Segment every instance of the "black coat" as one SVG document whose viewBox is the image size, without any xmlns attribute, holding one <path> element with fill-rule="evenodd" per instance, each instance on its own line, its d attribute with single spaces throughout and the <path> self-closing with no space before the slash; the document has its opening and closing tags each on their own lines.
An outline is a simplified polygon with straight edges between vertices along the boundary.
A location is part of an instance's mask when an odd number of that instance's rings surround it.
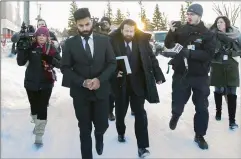
<svg viewBox="0 0 241 159">
<path fill-rule="evenodd" d="M 43 55 L 39 50 L 34 47 L 29 48 L 31 49 L 25 50 L 19 50 L 17 47 L 17 62 L 19 66 L 23 66 L 28 62 L 29 62 L 26 69 L 25 73 L 25 77 L 24 84 L 25 88 L 29 90 L 36 91 L 51 88 L 54 86 L 53 82 L 46 77 L 43 65 L 42 63 Z M 55 52 L 56 51 L 55 55 L 53 58 L 51 63 L 50 63 L 53 67 L 60 68 L 60 63 L 61 57 L 59 53 L 53 45 L 51 45 L 51 50 L 52 48 Z"/>
<path fill-rule="evenodd" d="M 210 70 L 210 64 L 215 52 L 216 42 L 215 38 L 216 39 L 214 34 L 208 31 L 208 30 L 201 21 L 198 25 L 194 26 L 187 24 L 184 25 L 177 29 L 175 32 L 169 31 L 166 37 L 165 41 L 165 45 L 168 49 L 173 47 L 174 43 L 178 43 L 184 46 L 184 48 L 187 48 L 187 45 L 191 45 L 190 44 L 195 46 L 195 50 L 191 50 L 189 56 L 187 60 L 188 64 L 188 70 L 187 74 L 191 76 L 208 76 L 208 74 Z M 174 57 L 169 64 L 173 66 L 174 73 L 180 74 L 184 74 L 186 73 L 186 69 L 184 61 L 184 52 L 182 51 Z"/>
<path fill-rule="evenodd" d="M 158 103 L 159 101 L 158 90 L 157 92 L 156 82 L 160 81 L 165 82 L 165 78 L 159 65 L 158 61 L 153 53 L 149 42 L 151 35 L 143 32 L 139 30 L 138 29 L 135 35 L 136 41 L 137 39 L 138 47 L 137 45 L 140 55 L 141 59 L 141 63 L 144 71 L 145 91 L 145 96 L 146 100 L 150 103 Z M 121 47 L 121 43 L 125 44 L 124 43 L 120 29 L 117 29 L 109 34 L 110 38 L 114 51 L 116 57 L 120 56 L 124 56 L 126 55 L 125 50 L 125 48 Z M 117 77 L 117 73 L 115 76 L 114 84 L 111 85 L 113 89 L 116 95 L 121 86 L 121 82 Z M 116 73 L 120 70 L 122 66 L 118 65 L 117 68 Z M 126 88 L 121 87 L 124 89 Z"/>
<path fill-rule="evenodd" d="M 70 89 L 70 95 L 73 97 L 77 97 L 81 96 L 84 97 L 88 97 L 95 94 L 98 99 L 103 99 L 108 97 L 110 92 L 110 85 L 109 80 L 111 75 L 116 68 L 116 62 L 112 48 L 108 38 L 109 37 L 94 33 L 93 32 L 94 48 L 94 53 L 93 58 L 88 56 L 84 49 L 81 37 L 77 35 L 65 41 L 65 47 L 63 51 L 63 57 L 61 63 L 61 72 L 63 73 L 63 77 L 62 86 L 69 87 Z M 100 88 L 91 92 L 88 88 L 83 87 L 84 80 L 88 79 L 92 79 L 97 77 L 100 81 Z"/>
</svg>

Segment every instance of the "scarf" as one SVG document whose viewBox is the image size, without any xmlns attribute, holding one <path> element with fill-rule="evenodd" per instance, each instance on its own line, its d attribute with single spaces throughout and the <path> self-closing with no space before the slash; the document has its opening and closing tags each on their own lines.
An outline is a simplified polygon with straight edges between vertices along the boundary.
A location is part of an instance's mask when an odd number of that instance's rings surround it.
<svg viewBox="0 0 241 159">
<path fill-rule="evenodd" d="M 53 65 L 48 63 L 47 62 L 47 61 L 42 58 L 41 61 L 42 59 L 42 65 L 44 72 L 45 77 L 50 81 L 53 83 L 57 80 L 56 74 L 53 68 Z M 56 50 L 52 47 L 52 43 L 41 44 L 35 43 L 34 46 L 34 48 L 41 49 L 41 54 L 44 55 L 50 56 L 54 57 L 56 54 Z"/>
</svg>

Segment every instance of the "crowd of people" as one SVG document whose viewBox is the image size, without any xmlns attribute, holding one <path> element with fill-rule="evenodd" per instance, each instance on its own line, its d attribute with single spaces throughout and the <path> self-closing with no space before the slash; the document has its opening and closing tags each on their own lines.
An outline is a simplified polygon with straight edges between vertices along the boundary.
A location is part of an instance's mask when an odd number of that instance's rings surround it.
<svg viewBox="0 0 241 159">
<path fill-rule="evenodd" d="M 96 142 L 95 148 L 99 156 L 103 153 L 104 145 L 104 135 L 109 126 L 108 120 L 116 121 L 117 139 L 120 143 L 126 142 L 125 133 L 126 128 L 125 118 L 129 104 L 135 119 L 134 126 L 139 158 L 144 158 L 150 154 L 149 149 L 148 118 L 144 107 L 146 99 L 149 103 L 160 103 L 156 84 L 161 84 L 166 81 L 165 77 L 153 52 L 149 43 L 151 35 L 138 29 L 135 21 L 131 19 L 125 19 L 116 30 L 110 31 L 111 22 L 109 18 L 103 17 L 97 30 L 93 25 L 88 8 L 80 8 L 73 14 L 79 34 L 66 40 L 62 52 L 62 58 L 60 54 L 61 49 L 55 46 L 53 40 L 53 35 L 48 29 L 45 20 L 39 20 L 35 34 L 36 40 L 29 49 L 24 50 L 17 47 L 17 62 L 19 66 L 24 66 L 28 60 L 29 64 L 26 69 L 24 84 L 30 104 L 32 120 L 34 124 L 35 144 L 41 146 L 43 142 L 42 138 L 44 134 L 47 122 L 47 108 L 56 77 L 54 68 L 60 68 L 63 75 L 62 86 L 70 88 L 70 92 L 80 133 L 82 159 L 92 159 L 92 122 L 95 128 L 94 135 Z M 169 125 L 171 131 L 175 129 L 186 104 L 192 94 L 192 100 L 195 107 L 194 122 L 194 140 L 200 149 L 208 149 L 208 144 L 205 139 L 209 121 L 208 100 L 210 93 L 210 85 L 215 87 L 214 96 L 216 107 L 216 120 L 221 120 L 222 108 L 222 100 L 225 96 L 227 100 L 229 119 L 229 128 L 233 130 L 238 128 L 235 118 L 237 106 L 237 96 L 236 91 L 239 86 L 239 66 L 238 59 L 241 55 L 241 35 L 237 28 L 231 26 L 229 18 L 223 16 L 217 17 L 211 28 L 206 28 L 202 20 L 203 10 L 201 4 L 192 4 L 187 11 L 187 23 L 182 25 L 176 21 L 172 21 L 169 25 L 170 29 L 165 40 L 165 47 L 171 49 L 178 44 L 183 47 L 178 51 L 164 51 L 161 55 L 172 58 L 168 63 L 174 71 L 172 81 L 172 115 Z M 126 63 L 120 57 L 127 57 L 131 70 L 131 74 L 126 68 Z"/>
</svg>

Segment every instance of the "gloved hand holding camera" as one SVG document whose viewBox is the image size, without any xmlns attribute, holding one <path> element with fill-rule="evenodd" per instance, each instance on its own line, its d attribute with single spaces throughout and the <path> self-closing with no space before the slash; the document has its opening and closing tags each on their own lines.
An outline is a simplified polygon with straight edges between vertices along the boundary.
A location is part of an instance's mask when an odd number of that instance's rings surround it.
<svg viewBox="0 0 241 159">
<path fill-rule="evenodd" d="M 42 60 L 43 60 L 47 62 L 47 64 L 51 64 L 52 66 L 53 61 L 53 57 L 49 55 L 44 54 L 40 55 L 42 56 Z"/>
</svg>

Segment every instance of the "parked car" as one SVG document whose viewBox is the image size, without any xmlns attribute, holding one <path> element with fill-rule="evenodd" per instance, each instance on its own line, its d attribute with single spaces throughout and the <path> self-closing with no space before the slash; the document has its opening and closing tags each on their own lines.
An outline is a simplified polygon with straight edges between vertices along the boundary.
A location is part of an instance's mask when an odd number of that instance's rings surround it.
<svg viewBox="0 0 241 159">
<path fill-rule="evenodd" d="M 150 42 L 150 43 L 152 46 L 153 53 L 157 56 L 158 55 L 164 50 L 164 43 L 166 36 L 168 32 L 169 31 L 154 31 L 152 32 L 152 36 Z"/>
</svg>

